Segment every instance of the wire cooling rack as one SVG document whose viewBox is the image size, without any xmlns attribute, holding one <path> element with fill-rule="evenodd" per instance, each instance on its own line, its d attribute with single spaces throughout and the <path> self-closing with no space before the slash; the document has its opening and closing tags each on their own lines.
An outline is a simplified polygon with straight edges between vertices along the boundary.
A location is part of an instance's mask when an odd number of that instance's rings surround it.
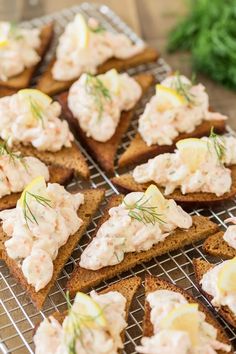
<svg viewBox="0 0 236 354">
<path fill-rule="evenodd" d="M 33 329 L 36 323 L 56 310 L 62 311 L 66 308 L 63 288 L 80 256 L 81 252 L 86 246 L 96 226 L 98 220 L 102 214 L 104 205 L 102 205 L 83 238 L 80 244 L 73 253 L 66 265 L 48 298 L 42 312 L 37 312 L 31 302 L 17 282 L 9 274 L 8 270 L 1 261 L 0 266 L 0 353 L 34 353 L 32 339 Z M 160 276 L 182 287 L 192 293 L 195 297 L 200 299 L 213 312 L 212 306 L 198 291 L 194 282 L 192 258 L 200 257 L 213 262 L 217 260 L 205 255 L 202 251 L 201 242 L 154 259 L 147 263 L 137 266 L 132 270 L 103 283 L 95 289 L 99 290 L 113 283 L 122 278 L 126 278 L 137 275 L 144 279 L 146 273 Z M 113 31 L 123 32 L 135 42 L 142 41 L 115 13 L 105 6 L 100 6 L 84 3 L 84 4 L 47 16 L 33 20 L 23 24 L 29 27 L 43 25 L 53 20 L 55 24 L 56 38 L 46 58 L 46 63 L 52 55 L 56 40 L 66 24 L 70 21 L 77 12 L 81 12 L 86 16 L 92 16 L 99 19 L 106 28 Z M 142 333 L 142 326 L 144 295 L 144 289 L 141 287 L 133 304 L 129 317 L 129 324 L 126 331 L 126 335 L 124 353 L 128 354 L 135 353 L 135 345 L 139 343 Z M 79 185 L 81 188 L 88 187 L 101 187 L 106 189 L 106 197 L 118 192 L 105 173 L 97 165 L 89 155 L 81 148 L 88 162 L 91 174 L 90 182 L 75 181 L 67 187 L 72 189 Z M 236 200 L 233 199 L 216 207 L 207 209 L 197 208 L 188 211 L 193 215 L 202 215 L 207 216 L 213 221 L 225 228 L 224 220 L 228 217 L 236 215 Z M 151 72 L 155 76 L 156 81 L 160 81 L 170 72 L 170 68 L 162 58 L 155 63 L 141 66 L 128 71 L 132 74 L 145 71 Z M 141 103 L 139 108 L 128 132 L 124 138 L 119 150 L 119 155 L 124 151 L 135 133 L 138 115 L 141 113 L 146 102 L 150 97 L 152 91 L 151 89 Z M 215 315 L 225 329 L 235 348 L 236 342 L 236 331 L 214 312 Z"/>
</svg>

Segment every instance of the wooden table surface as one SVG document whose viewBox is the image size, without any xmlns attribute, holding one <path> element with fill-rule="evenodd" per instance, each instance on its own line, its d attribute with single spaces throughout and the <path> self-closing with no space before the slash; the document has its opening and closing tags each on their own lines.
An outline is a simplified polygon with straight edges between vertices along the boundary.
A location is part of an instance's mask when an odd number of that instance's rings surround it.
<svg viewBox="0 0 236 354">
<path fill-rule="evenodd" d="M 165 49 L 167 41 L 167 36 L 169 31 L 180 17 L 186 14 L 186 0 L 97 0 L 96 3 L 105 4 L 109 6 L 124 20 L 145 40 L 151 45 L 157 48 L 172 67 L 174 69 L 178 70 L 184 74 L 191 76 L 191 62 L 189 54 L 186 53 L 168 54 Z M 205 84 L 209 93 L 211 106 L 230 117 L 230 123 L 236 130 L 236 121 L 234 118 L 236 107 L 235 92 L 229 90 L 199 74 L 197 79 Z M 32 1 L 33 6 L 25 5 L 31 1 L 25 1 L 22 10 L 22 14 L 21 19 L 26 19 L 47 14 L 83 2 L 83 0 L 36 0 Z"/>
</svg>

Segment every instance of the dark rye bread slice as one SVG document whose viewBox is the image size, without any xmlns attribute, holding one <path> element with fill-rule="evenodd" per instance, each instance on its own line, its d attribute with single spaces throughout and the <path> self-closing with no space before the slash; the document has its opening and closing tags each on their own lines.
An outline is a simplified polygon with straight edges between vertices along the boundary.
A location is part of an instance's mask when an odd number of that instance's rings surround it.
<svg viewBox="0 0 236 354">
<path fill-rule="evenodd" d="M 125 152 L 121 156 L 118 162 L 118 166 L 121 168 L 129 166 L 135 166 L 141 163 L 145 162 L 149 159 L 161 154 L 174 151 L 176 142 L 182 139 L 190 138 L 199 138 L 204 136 L 208 136 L 210 132 L 212 127 L 214 127 L 214 131 L 219 134 L 222 134 L 225 130 L 225 121 L 211 120 L 213 121 L 204 121 L 191 133 L 182 133 L 177 136 L 174 140 L 172 145 L 154 145 L 148 146 L 139 133 L 137 132 L 134 138 Z"/>
<path fill-rule="evenodd" d="M 78 215 L 84 222 L 80 229 L 73 235 L 70 236 L 66 244 L 59 249 L 58 255 L 54 262 L 54 270 L 52 278 L 50 282 L 46 286 L 46 287 L 37 292 L 35 291 L 34 287 L 28 284 L 23 274 L 21 269 L 15 260 L 8 257 L 6 250 L 4 249 L 2 253 L 2 258 L 5 262 L 9 269 L 11 274 L 17 279 L 22 287 L 30 298 L 37 309 L 40 310 L 45 302 L 47 296 L 54 285 L 59 275 L 73 251 L 82 237 L 86 230 L 92 218 L 98 209 L 102 200 L 104 199 L 105 191 L 101 189 L 89 189 L 87 190 L 81 190 L 81 193 L 84 193 L 85 201 L 83 205 L 81 205 L 78 211 Z M 5 238 L 2 228 L 0 230 L 0 239 Z"/>
<path fill-rule="evenodd" d="M 126 299 L 126 322 L 128 319 L 129 313 L 132 303 L 134 297 L 138 289 L 141 284 L 141 278 L 139 277 L 134 276 L 134 277 L 123 279 L 111 285 L 110 285 L 105 289 L 99 292 L 99 294 L 104 294 L 111 291 L 116 291 L 122 294 Z M 62 313 L 58 312 L 54 312 L 51 316 L 55 318 L 60 324 L 62 324 L 66 315 L 67 315 L 67 310 Z M 125 336 L 125 332 L 124 330 L 121 334 L 122 341 L 124 342 Z M 35 328 L 34 334 L 36 332 L 39 325 L 39 323 Z M 120 349 L 119 354 L 123 353 Z"/>
<path fill-rule="evenodd" d="M 16 93 L 17 91 L 16 89 L 12 89 L 3 87 L 0 87 L 0 98 L 7 96 L 9 96 Z"/>
<path fill-rule="evenodd" d="M 86 269 L 81 267 L 77 264 L 67 284 L 67 288 L 71 294 L 75 294 L 78 291 L 85 290 L 119 274 L 132 268 L 138 264 L 148 261 L 154 257 L 162 255 L 166 253 L 196 242 L 205 238 L 209 235 L 218 231 L 218 226 L 205 217 L 201 216 L 193 216 L 193 226 L 187 231 L 179 229 L 176 230 L 163 241 L 155 245 L 148 251 L 126 253 L 123 261 L 117 265 L 105 267 L 95 271 Z M 109 217 L 108 212 L 110 208 L 117 206 L 122 202 L 123 196 L 121 195 L 111 197 L 108 203 L 107 208 L 98 225 L 93 236 L 95 237 L 99 228 Z"/>
<path fill-rule="evenodd" d="M 204 305 L 197 300 L 185 290 L 161 278 L 148 275 L 145 280 L 145 291 L 146 297 L 151 292 L 158 290 L 169 290 L 183 295 L 189 303 L 197 303 L 200 311 L 204 313 L 206 317 L 206 321 L 217 329 L 217 340 L 227 345 L 231 345 L 230 341 L 226 333 L 222 327 L 219 323 L 208 310 Z M 145 314 L 143 322 L 143 336 L 149 337 L 153 335 L 153 326 L 150 319 L 150 315 L 151 309 L 149 304 L 147 300 L 145 300 Z M 222 354 L 226 353 L 225 351 L 217 351 L 218 354 Z M 233 350 L 227 353 L 229 353 L 233 354 Z"/>
<path fill-rule="evenodd" d="M 50 176 L 49 182 L 52 183 L 58 183 L 63 185 L 65 184 L 72 178 L 73 172 L 71 169 L 67 169 L 60 166 L 54 165 L 48 166 L 49 170 Z M 4 196 L 5 197 L 0 198 L 0 211 L 11 208 L 15 207 L 17 201 L 20 197 L 22 193 L 12 193 L 12 194 Z"/>
<path fill-rule="evenodd" d="M 86 148 L 104 170 L 108 173 L 114 173 L 114 162 L 117 150 L 122 139 L 128 128 L 133 117 L 135 111 L 135 107 L 128 111 L 122 111 L 120 121 L 113 136 L 109 140 L 105 142 L 99 142 L 91 138 L 86 136 L 86 134 L 80 127 L 78 120 L 74 117 L 67 104 L 68 93 L 66 92 L 58 95 L 58 100 L 62 106 L 62 110 L 63 114 L 78 137 L 79 140 Z M 149 74 L 140 74 L 134 77 L 141 87 L 144 94 L 151 85 L 153 81 L 153 76 Z"/>
<path fill-rule="evenodd" d="M 0 79 L 0 87 L 6 88 L 17 89 L 25 88 L 29 86 L 32 76 L 42 60 L 50 44 L 51 40 L 53 36 L 53 23 L 50 23 L 43 26 L 40 34 L 41 44 L 38 50 L 37 51 L 38 53 L 41 58 L 40 62 L 33 66 L 29 68 L 27 68 L 21 73 L 11 78 L 10 78 L 6 81 L 1 81 Z M 1 92 L 0 90 L 0 94 L 1 96 Z"/>
<path fill-rule="evenodd" d="M 208 237 L 205 241 L 202 247 L 205 252 L 213 256 L 222 258 L 223 259 L 230 259 L 234 257 L 236 257 L 236 249 L 235 249 L 229 245 L 228 244 L 223 238 L 224 233 L 225 232 L 221 231 L 217 233 Z"/>
<path fill-rule="evenodd" d="M 64 168 L 73 170 L 74 174 L 81 177 L 85 179 L 89 179 L 90 174 L 88 165 L 83 155 L 78 146 L 75 142 L 72 142 L 72 147 L 64 147 L 60 150 L 56 152 L 44 151 L 40 151 L 35 148 L 31 145 L 16 144 L 13 146 L 14 150 L 19 151 L 25 156 L 32 156 L 36 157 L 46 164 L 49 165 L 54 164 Z"/>
<path fill-rule="evenodd" d="M 194 271 L 195 275 L 196 282 L 199 289 L 209 301 L 212 301 L 212 296 L 205 292 L 202 288 L 200 282 L 204 274 L 208 271 L 214 267 L 214 265 L 202 259 L 194 259 L 193 262 Z M 221 316 L 229 323 L 235 328 L 236 328 L 236 317 L 233 313 L 229 308 L 228 306 L 222 306 L 218 308 L 216 307 L 215 307 Z"/>
<path fill-rule="evenodd" d="M 127 69 L 133 67 L 150 62 L 156 61 L 159 56 L 157 52 L 154 48 L 147 47 L 140 53 L 128 59 L 122 60 L 113 58 L 104 63 L 98 67 L 97 74 L 100 74 L 114 68 L 118 71 L 122 71 Z M 55 57 L 49 65 L 47 69 L 44 73 L 40 78 L 37 85 L 38 89 L 49 95 L 53 95 L 60 92 L 67 90 L 72 84 L 74 82 L 78 79 L 78 77 L 72 80 L 68 81 L 58 81 L 53 78 L 52 73 L 52 68 L 55 62 Z"/>
<path fill-rule="evenodd" d="M 231 198 L 236 195 L 236 164 L 230 167 L 232 174 L 232 185 L 230 191 L 220 196 L 216 196 L 215 194 L 211 193 L 205 193 L 201 192 L 193 193 L 182 194 L 179 188 L 169 195 L 165 196 L 168 199 L 174 199 L 176 202 L 194 204 L 194 203 L 205 204 L 203 203 L 209 204 L 218 202 L 226 200 Z M 149 185 L 154 184 L 154 182 L 142 183 L 137 183 L 134 179 L 132 175 L 128 173 L 112 178 L 111 181 L 118 187 L 120 191 L 125 193 L 135 191 L 139 191 L 143 192 L 147 189 Z M 158 186 L 158 187 L 163 194 L 165 189 Z"/>
</svg>

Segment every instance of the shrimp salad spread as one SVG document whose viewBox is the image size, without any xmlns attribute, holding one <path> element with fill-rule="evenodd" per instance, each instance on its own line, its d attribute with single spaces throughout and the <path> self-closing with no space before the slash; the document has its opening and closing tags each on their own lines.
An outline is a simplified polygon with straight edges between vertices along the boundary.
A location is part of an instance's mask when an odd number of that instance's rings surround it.
<svg viewBox="0 0 236 354">
<path fill-rule="evenodd" d="M 71 86 L 68 97 L 68 105 L 75 118 L 77 118 L 80 126 L 87 136 L 101 142 L 104 142 L 110 139 L 114 134 L 120 119 L 122 111 L 127 111 L 134 107 L 137 102 L 140 98 L 142 91 L 140 85 L 131 77 L 127 73 L 118 74 L 114 68 L 103 75 L 93 76 L 89 74 L 83 74 L 78 81 Z"/>
<path fill-rule="evenodd" d="M 125 315 L 126 299 L 122 294 L 116 291 L 111 291 L 104 294 L 98 294 L 93 290 L 89 296 L 82 293 L 78 293 L 75 298 L 74 303 L 70 309 L 62 324 L 52 317 L 43 320 L 38 328 L 34 337 L 35 349 L 35 354 L 67 354 L 71 353 L 80 354 L 117 354 L 119 350 L 123 348 L 123 344 L 121 338 L 121 333 L 126 326 Z"/>
<path fill-rule="evenodd" d="M 0 137 L 5 140 L 7 140 L 9 145 L 20 143 L 26 145 L 30 144 L 38 150 L 43 151 L 50 151 L 55 152 L 60 150 L 64 147 L 70 147 L 73 140 L 73 136 L 69 129 L 68 123 L 64 120 L 59 119 L 61 112 L 61 107 L 58 102 L 54 101 L 48 96 L 37 90 L 31 89 L 24 89 L 11 96 L 7 96 L 0 99 Z"/>
<path fill-rule="evenodd" d="M 223 306 L 227 306 L 233 313 L 235 317 L 236 313 L 236 301 L 235 282 L 236 256 L 233 259 L 225 261 L 215 266 L 205 273 L 202 278 L 200 282 L 203 290 L 212 297 L 212 304 L 217 307 Z"/>
<path fill-rule="evenodd" d="M 137 353 L 148 354 L 169 354 L 173 353 L 178 354 L 197 354 L 201 353 L 208 354 L 215 354 L 220 350 L 227 352 L 231 350 L 230 346 L 222 343 L 217 340 L 217 330 L 210 324 L 206 321 L 204 313 L 198 310 L 198 304 L 189 304 L 182 294 L 168 290 L 157 290 L 147 295 L 147 300 L 151 308 L 150 319 L 153 326 L 153 335 L 150 337 L 143 337 L 140 346 L 136 347 Z"/>
<path fill-rule="evenodd" d="M 15 24 L 8 22 L 0 22 L 0 31 L 1 35 L 0 42 L 1 49 L 0 50 L 0 78 L 2 81 L 6 81 L 10 78 L 19 74 L 23 72 L 25 68 L 32 67 L 40 61 L 40 57 L 37 52 L 37 50 L 41 44 L 40 36 L 41 30 L 39 29 L 26 29 L 17 27 Z"/>
<path fill-rule="evenodd" d="M 45 287 L 51 279 L 53 274 L 53 262 L 57 256 L 59 248 L 66 243 L 70 235 L 73 235 L 81 226 L 84 222 L 77 216 L 77 210 L 84 201 L 84 197 L 82 193 L 71 194 L 65 190 L 63 186 L 55 183 L 46 185 L 44 178 L 41 176 L 35 179 L 26 187 L 17 203 L 16 208 L 0 212 L 3 230 L 9 238 L 5 243 L 6 251 L 9 257 L 17 261 L 28 283 L 34 287 L 36 292 Z"/>
<path fill-rule="evenodd" d="M 133 177 L 136 182 L 141 183 L 152 181 L 158 185 L 165 188 L 165 195 L 171 194 L 174 190 L 179 188 L 183 194 L 197 192 L 206 192 L 213 193 L 218 197 L 230 191 L 232 183 L 231 170 L 225 166 L 236 164 L 236 138 L 232 136 L 224 136 L 220 137 L 215 135 L 214 137 L 198 139 L 187 139 L 179 141 L 176 145 L 178 149 L 173 153 L 166 153 L 157 156 L 146 163 L 136 167 L 133 172 Z"/>
<path fill-rule="evenodd" d="M 56 53 L 56 60 L 52 70 L 52 75 L 55 80 L 70 80 L 78 78 L 83 72 L 88 72 L 95 75 L 99 66 L 109 59 L 113 57 L 120 59 L 127 59 L 141 52 L 144 48 L 144 44 L 133 44 L 129 38 L 123 34 L 118 34 L 108 31 L 99 24 L 96 19 L 90 18 L 87 23 L 81 14 L 77 14 L 72 22 L 67 25 L 65 31 L 59 39 L 59 42 Z"/>
<path fill-rule="evenodd" d="M 233 223 L 233 225 L 230 225 L 225 232 L 223 236 L 224 241 L 231 247 L 234 249 L 236 249 L 236 217 L 232 217 L 227 219 L 223 222 L 228 223 Z"/>
<path fill-rule="evenodd" d="M 135 252 L 146 251 L 159 242 L 163 242 L 168 235 L 177 228 L 189 229 L 192 225 L 192 217 L 184 211 L 181 207 L 176 204 L 174 200 L 166 200 L 155 186 L 150 186 L 145 193 L 139 192 L 135 192 L 128 194 L 120 205 L 109 210 L 109 219 L 101 225 L 96 236 L 82 253 L 80 261 L 80 266 L 87 269 L 96 270 L 107 266 L 111 266 L 119 263 L 123 261 L 126 252 Z"/>
<path fill-rule="evenodd" d="M 139 132 L 148 146 L 155 144 L 162 145 L 172 145 L 175 138 L 181 133 L 190 133 L 194 131 L 197 126 L 201 124 L 205 120 L 224 120 L 228 118 L 218 113 L 209 112 L 209 99 L 204 86 L 201 84 L 196 85 L 191 83 L 191 81 L 184 76 L 176 74 L 167 78 L 161 82 L 161 85 L 156 85 L 156 94 L 152 97 L 150 101 L 146 106 L 144 111 L 139 120 Z"/>
</svg>

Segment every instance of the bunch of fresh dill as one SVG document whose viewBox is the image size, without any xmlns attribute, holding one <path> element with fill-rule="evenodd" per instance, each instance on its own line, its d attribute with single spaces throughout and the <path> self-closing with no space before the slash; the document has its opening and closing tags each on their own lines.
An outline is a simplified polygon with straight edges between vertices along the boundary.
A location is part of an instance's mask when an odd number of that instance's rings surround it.
<svg viewBox="0 0 236 354">
<path fill-rule="evenodd" d="M 194 70 L 208 74 L 215 80 L 229 87 L 236 89 L 236 0 L 189 0 L 189 15 L 179 23 L 171 32 L 169 36 L 168 50 L 172 52 L 178 50 L 190 50 L 192 54 L 192 59 Z"/>
</svg>

